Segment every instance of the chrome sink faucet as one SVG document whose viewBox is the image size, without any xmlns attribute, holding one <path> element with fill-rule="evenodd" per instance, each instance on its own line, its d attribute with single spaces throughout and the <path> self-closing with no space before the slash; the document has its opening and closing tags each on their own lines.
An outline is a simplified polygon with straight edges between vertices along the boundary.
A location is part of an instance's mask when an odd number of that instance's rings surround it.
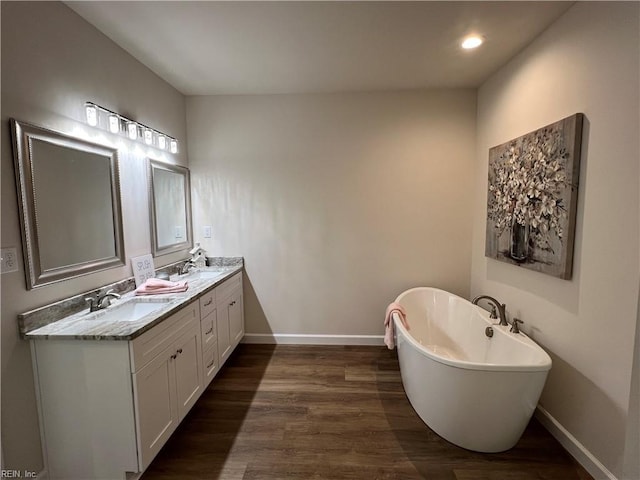
<svg viewBox="0 0 640 480">
<path fill-rule="evenodd" d="M 85 301 L 89 303 L 90 308 L 90 312 L 94 312 L 99 310 L 106 309 L 110 304 L 112 298 L 120 299 L 120 295 L 116 293 L 111 289 L 104 293 L 98 293 L 95 297 L 91 297 L 85 298 Z"/>
<path fill-rule="evenodd" d="M 499 325 L 503 326 L 507 326 L 509 325 L 506 319 L 506 305 L 501 303 L 494 298 L 487 295 L 481 295 L 476 297 L 472 300 L 472 304 L 477 305 L 479 301 L 483 299 L 488 301 L 488 302 L 492 303 L 492 307 L 490 317 L 492 319 L 497 319 L 499 316 Z"/>
<path fill-rule="evenodd" d="M 196 264 L 192 261 L 194 260 L 189 259 L 181 266 L 179 270 L 179 274 L 186 274 L 192 269 L 196 268 Z"/>
</svg>

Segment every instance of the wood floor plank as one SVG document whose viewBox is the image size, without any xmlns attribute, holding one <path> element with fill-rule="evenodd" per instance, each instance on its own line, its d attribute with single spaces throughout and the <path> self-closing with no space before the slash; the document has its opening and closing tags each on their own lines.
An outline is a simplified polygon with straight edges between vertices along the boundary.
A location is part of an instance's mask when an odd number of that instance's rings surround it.
<svg viewBox="0 0 640 480">
<path fill-rule="evenodd" d="M 461 449 L 440 438 L 421 421 L 408 402 L 402 386 L 396 353 L 380 347 L 240 345 L 145 473 L 141 480 L 199 480 L 210 479 L 233 480 L 341 479 L 518 480 L 593 480 L 537 421 L 532 420 L 519 443 L 511 451 L 495 454 L 482 454 Z"/>
</svg>

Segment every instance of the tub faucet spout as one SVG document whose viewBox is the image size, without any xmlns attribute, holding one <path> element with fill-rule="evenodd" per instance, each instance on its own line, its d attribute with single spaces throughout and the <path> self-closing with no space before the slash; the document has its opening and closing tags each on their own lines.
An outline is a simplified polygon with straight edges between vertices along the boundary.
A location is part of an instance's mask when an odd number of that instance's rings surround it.
<svg viewBox="0 0 640 480">
<path fill-rule="evenodd" d="M 499 317 L 499 325 L 504 326 L 508 326 L 508 323 L 506 319 L 506 305 L 501 303 L 494 298 L 487 295 L 482 295 L 475 297 L 472 301 L 473 305 L 477 305 L 479 301 L 483 299 L 486 300 L 492 304 L 492 310 L 490 318 L 495 319 Z M 498 315 L 496 317 L 496 309 Z"/>
</svg>

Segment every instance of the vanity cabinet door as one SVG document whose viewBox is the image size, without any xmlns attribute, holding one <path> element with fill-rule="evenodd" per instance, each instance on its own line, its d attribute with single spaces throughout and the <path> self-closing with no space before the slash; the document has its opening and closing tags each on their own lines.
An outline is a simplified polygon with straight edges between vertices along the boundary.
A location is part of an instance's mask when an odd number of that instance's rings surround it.
<svg viewBox="0 0 640 480">
<path fill-rule="evenodd" d="M 218 343 L 218 349 L 220 360 L 220 364 L 223 364 L 230 354 L 232 349 L 230 338 L 229 317 L 228 298 L 218 307 L 217 331 Z"/>
<path fill-rule="evenodd" d="M 218 323 L 218 343 L 220 354 L 220 362 L 223 363 L 230 355 L 244 335 L 244 324 L 242 298 L 242 290 L 237 290 L 225 299 L 218 309 L 221 313 Z"/>
<path fill-rule="evenodd" d="M 196 402 L 203 390 L 202 375 L 202 360 L 200 348 L 200 326 L 195 324 L 148 363 L 133 375 L 136 421 L 138 436 L 139 466 L 142 472 L 148 466 L 189 410 Z"/>
<path fill-rule="evenodd" d="M 217 312 L 218 342 L 218 351 L 221 365 L 225 362 L 244 335 L 243 295 L 242 288 L 242 274 L 238 273 L 222 284 L 216 290 Z"/>
<path fill-rule="evenodd" d="M 230 299 L 228 310 L 229 321 L 230 339 L 233 348 L 236 346 L 244 336 L 243 298 L 241 290 L 237 290 Z"/>
<path fill-rule="evenodd" d="M 200 348 L 200 334 L 199 329 L 194 329 L 175 344 L 176 350 L 174 364 L 175 370 L 178 416 L 179 420 L 182 420 L 186 414 L 195 403 L 199 397 L 203 389 L 203 384 L 201 376 L 202 358 Z"/>
<path fill-rule="evenodd" d="M 200 322 L 200 310 L 198 301 L 194 301 L 130 342 L 131 369 L 132 373 L 137 371 L 172 345 L 187 332 L 193 328 L 198 326 Z"/>
<path fill-rule="evenodd" d="M 147 467 L 174 431 L 179 421 L 178 416 L 178 405 L 176 399 L 176 380 L 173 355 L 175 350 L 171 347 L 164 351 L 139 371 L 133 375 L 134 393 L 136 400 L 135 405 L 138 436 L 139 464 L 141 471 Z"/>
</svg>

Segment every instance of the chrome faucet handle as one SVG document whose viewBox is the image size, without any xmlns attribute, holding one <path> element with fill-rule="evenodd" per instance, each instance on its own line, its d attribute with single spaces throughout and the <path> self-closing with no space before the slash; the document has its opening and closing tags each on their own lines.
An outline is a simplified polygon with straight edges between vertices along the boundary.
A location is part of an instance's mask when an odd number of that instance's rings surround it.
<svg viewBox="0 0 640 480">
<path fill-rule="evenodd" d="M 511 332 L 515 334 L 521 333 L 521 332 L 518 326 L 518 323 L 524 323 L 523 321 L 517 318 L 513 318 L 512 324 L 510 329 L 510 333 Z"/>
<path fill-rule="evenodd" d="M 89 308 L 90 312 L 93 312 L 97 310 L 97 297 L 87 297 L 83 300 L 89 304 Z"/>
</svg>

